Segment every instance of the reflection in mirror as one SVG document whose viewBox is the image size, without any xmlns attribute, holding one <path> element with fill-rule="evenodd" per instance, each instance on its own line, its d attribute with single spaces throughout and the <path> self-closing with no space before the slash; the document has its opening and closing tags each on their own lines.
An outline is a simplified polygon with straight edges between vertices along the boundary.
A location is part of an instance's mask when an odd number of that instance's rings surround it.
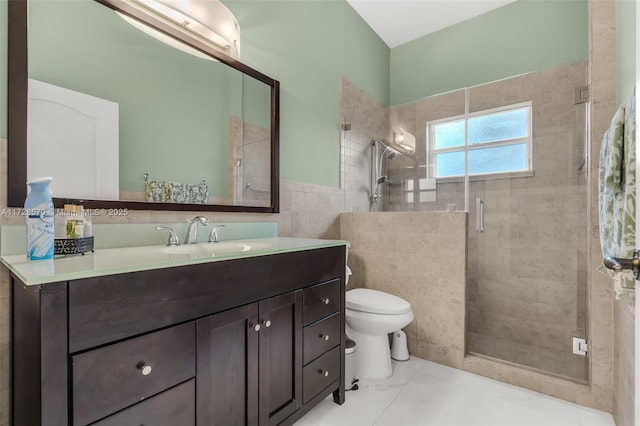
<svg viewBox="0 0 640 426">
<path fill-rule="evenodd" d="M 28 64 L 29 94 L 27 129 L 28 149 L 26 178 L 47 175 L 54 176 L 53 192 L 57 198 L 73 198 L 143 202 L 137 208 L 159 208 L 145 204 L 184 203 L 208 204 L 213 211 L 216 206 L 241 206 L 249 209 L 222 209 L 228 211 L 277 211 L 272 193 L 277 182 L 277 170 L 273 171 L 277 132 L 274 128 L 277 104 L 277 82 L 225 56 L 196 57 L 169 46 L 130 25 L 112 9 L 92 0 L 76 1 L 30 1 L 29 6 Z M 268 210 L 250 209 L 262 206 Z"/>
</svg>

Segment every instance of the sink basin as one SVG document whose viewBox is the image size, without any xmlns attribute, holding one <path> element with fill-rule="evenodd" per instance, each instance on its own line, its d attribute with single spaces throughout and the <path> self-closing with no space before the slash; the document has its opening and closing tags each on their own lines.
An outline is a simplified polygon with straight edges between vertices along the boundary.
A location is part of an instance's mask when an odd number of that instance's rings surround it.
<svg viewBox="0 0 640 426">
<path fill-rule="evenodd" d="M 264 242 L 248 241 L 230 241 L 214 243 L 203 243 L 183 245 L 171 247 L 165 246 L 160 249 L 162 253 L 173 255 L 186 255 L 192 258 L 214 257 L 266 249 L 272 248 L 270 244 Z"/>
</svg>

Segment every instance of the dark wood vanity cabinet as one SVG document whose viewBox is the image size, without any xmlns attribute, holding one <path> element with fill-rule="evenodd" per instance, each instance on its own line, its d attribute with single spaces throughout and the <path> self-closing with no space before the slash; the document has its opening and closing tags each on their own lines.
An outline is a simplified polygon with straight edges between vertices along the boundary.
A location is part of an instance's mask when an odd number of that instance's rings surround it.
<svg viewBox="0 0 640 426">
<path fill-rule="evenodd" d="M 302 291 L 296 291 L 220 313 L 198 320 L 198 370 L 197 425 L 222 425 L 235 426 L 255 424 L 267 425 L 280 423 L 302 406 L 302 359 L 301 332 Z"/>
<path fill-rule="evenodd" d="M 326 248 L 83 279 L 27 287 L 13 276 L 12 379 L 12 416 L 14 425 L 182 425 L 265 425 L 292 424 L 317 403 L 332 392 L 337 403 L 344 403 L 344 246 Z"/>
<path fill-rule="evenodd" d="M 259 336 L 254 327 L 258 321 L 258 304 L 255 303 L 206 317 L 197 321 L 198 335 L 198 375 L 197 380 L 198 394 L 196 400 L 198 425 L 241 425 L 258 424 L 258 408 Z"/>
<path fill-rule="evenodd" d="M 260 413 L 259 424 L 264 425 L 277 425 L 287 418 L 302 406 L 302 355 L 303 351 L 302 338 L 302 290 L 294 292 L 261 301 L 259 305 L 260 325 L 259 373 L 260 391 Z"/>
<path fill-rule="evenodd" d="M 71 356 L 73 425 L 89 424 L 194 378 L 196 373 L 195 362 L 195 326 L 193 322 L 184 324 L 123 341 Z"/>
</svg>

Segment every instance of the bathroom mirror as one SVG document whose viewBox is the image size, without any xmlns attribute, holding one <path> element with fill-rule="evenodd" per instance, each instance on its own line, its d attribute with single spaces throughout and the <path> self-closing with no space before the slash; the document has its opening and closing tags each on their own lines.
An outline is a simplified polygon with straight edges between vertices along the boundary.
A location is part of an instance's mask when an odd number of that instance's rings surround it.
<svg viewBox="0 0 640 426">
<path fill-rule="evenodd" d="M 278 213 L 279 193 L 278 154 L 279 116 L 279 86 L 278 82 L 193 38 L 118 0 L 40 1 L 16 0 L 9 3 L 9 91 L 8 206 L 17 207 L 24 203 L 27 180 L 42 175 L 54 176 L 53 192 L 57 206 L 69 199 L 83 199 L 88 207 L 143 209 L 257 212 Z M 120 14 L 147 24 L 202 53 L 197 57 L 167 45 L 129 24 Z"/>
</svg>

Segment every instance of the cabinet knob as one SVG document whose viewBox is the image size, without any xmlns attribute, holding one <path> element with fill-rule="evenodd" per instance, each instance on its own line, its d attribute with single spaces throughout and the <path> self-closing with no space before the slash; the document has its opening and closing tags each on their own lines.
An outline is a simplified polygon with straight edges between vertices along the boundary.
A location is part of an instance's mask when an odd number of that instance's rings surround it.
<svg viewBox="0 0 640 426">
<path fill-rule="evenodd" d="M 328 334 L 320 334 L 319 337 L 324 340 L 327 341 L 331 338 L 330 337 Z"/>
<path fill-rule="evenodd" d="M 263 320 L 262 323 L 266 328 L 269 328 L 271 325 L 271 321 L 269 320 Z"/>
<path fill-rule="evenodd" d="M 141 371 L 142 375 L 146 376 L 150 374 L 152 370 L 152 368 L 150 365 L 146 365 L 145 363 L 141 361 L 136 366 L 137 369 Z"/>
<path fill-rule="evenodd" d="M 322 376 L 327 377 L 329 376 L 329 372 L 326 370 L 320 369 L 319 372 Z"/>
<path fill-rule="evenodd" d="M 327 305 L 330 303 L 330 299 L 327 297 L 323 298 L 322 297 L 322 302 Z"/>
<path fill-rule="evenodd" d="M 249 327 L 254 329 L 257 333 L 260 330 L 261 326 L 260 324 L 256 324 L 252 322 L 250 322 L 249 325 Z"/>
</svg>

